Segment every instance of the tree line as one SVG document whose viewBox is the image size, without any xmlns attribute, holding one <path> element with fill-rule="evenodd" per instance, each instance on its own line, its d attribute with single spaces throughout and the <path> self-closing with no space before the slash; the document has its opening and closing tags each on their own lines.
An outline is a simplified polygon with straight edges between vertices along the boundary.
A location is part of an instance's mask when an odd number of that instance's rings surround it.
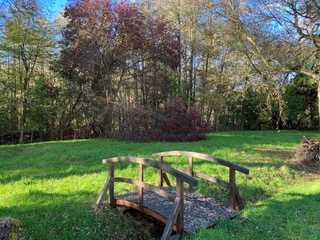
<svg viewBox="0 0 320 240">
<path fill-rule="evenodd" d="M 70 1 L 64 10 L 53 20 L 43 11 L 44 3 L 36 0 L 12 0 L 1 3 L 0 29 L 0 141 L 4 143 L 11 142 L 26 142 L 44 139 L 57 139 L 101 136 L 143 140 L 149 139 L 162 140 L 195 140 L 203 137 L 203 133 L 209 130 L 276 129 L 315 129 L 320 127 L 320 4 L 315 0 L 146 0 L 137 1 L 79 0 Z"/>
</svg>

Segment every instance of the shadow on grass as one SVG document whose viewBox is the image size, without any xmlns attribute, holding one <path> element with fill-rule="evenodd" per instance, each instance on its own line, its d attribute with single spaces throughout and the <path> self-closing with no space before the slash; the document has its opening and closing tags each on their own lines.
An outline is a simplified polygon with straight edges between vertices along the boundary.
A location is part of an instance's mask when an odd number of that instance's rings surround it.
<svg viewBox="0 0 320 240">
<path fill-rule="evenodd" d="M 27 174 L 24 175 L 20 173 L 14 174 L 13 174 L 6 176 L 0 177 L 0 184 L 6 184 L 13 183 L 18 181 L 27 180 L 25 181 L 46 180 L 55 180 L 62 179 L 68 177 L 78 176 L 82 176 L 90 174 L 94 174 L 107 173 L 106 170 L 101 169 L 101 167 L 97 166 L 96 167 L 84 168 L 75 168 L 70 170 L 66 169 L 50 169 L 47 174 L 45 170 L 43 173 Z M 38 172 L 36 168 L 32 169 L 29 168 L 32 173 L 34 169 L 36 173 L 37 172 Z"/>
<path fill-rule="evenodd" d="M 26 239 L 53 240 L 69 240 L 73 239 L 86 240 L 91 239 L 95 240 L 108 239 L 113 240 L 137 239 L 141 240 L 150 238 L 147 233 L 143 232 L 143 229 L 138 229 L 135 223 L 130 216 L 126 216 L 115 209 L 105 209 L 101 214 L 95 214 L 92 209 L 91 202 L 87 202 L 92 196 L 91 192 L 82 191 L 70 194 L 63 194 L 49 193 L 38 191 L 33 191 L 22 196 L 18 196 L 19 200 L 18 204 L 14 206 L 5 208 L 0 208 L 0 216 L 10 216 L 20 220 L 23 225 L 24 232 Z"/>
<path fill-rule="evenodd" d="M 92 205 L 97 194 L 89 191 L 79 191 L 66 194 L 45 192 L 43 191 L 31 190 L 27 193 L 23 194 L 16 194 L 13 200 L 16 204 L 12 206 L 4 208 L 0 208 L 0 216 L 8 216 L 16 218 L 22 221 L 25 232 L 26 239 L 70 240 L 71 239 L 94 239 L 98 240 L 105 239 L 127 239 L 138 240 L 149 239 L 156 236 L 159 237 L 162 232 L 163 225 L 159 228 L 160 224 L 153 221 L 149 221 L 147 216 L 138 216 L 138 220 L 130 215 L 125 215 L 114 209 L 108 209 L 97 215 L 92 212 Z"/>
<path fill-rule="evenodd" d="M 283 240 L 290 240 L 294 239 L 301 240 L 315 240 L 319 239 L 320 233 L 320 194 L 318 193 L 313 194 L 291 193 L 281 194 L 281 197 L 267 200 L 256 206 L 244 211 L 244 217 L 238 217 L 232 220 L 225 221 L 210 229 L 204 229 L 195 234 L 186 237 L 186 239 L 204 239 L 229 240 L 233 239 L 244 240 L 268 239 Z"/>
</svg>

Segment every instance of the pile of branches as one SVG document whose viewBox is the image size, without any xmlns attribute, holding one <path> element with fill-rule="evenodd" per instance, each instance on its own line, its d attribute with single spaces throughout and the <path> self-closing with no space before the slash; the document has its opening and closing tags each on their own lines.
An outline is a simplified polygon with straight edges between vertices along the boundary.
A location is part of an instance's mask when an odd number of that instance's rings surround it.
<svg viewBox="0 0 320 240">
<path fill-rule="evenodd" d="M 19 220 L 8 217 L 4 218 L 0 218 L 0 240 L 20 240 L 24 239 L 22 235 L 22 231 L 21 224 Z"/>
<path fill-rule="evenodd" d="M 320 140 L 314 139 L 309 139 L 305 137 L 304 137 L 303 141 L 300 147 L 297 149 L 296 156 L 297 159 L 301 164 L 311 166 L 320 166 Z"/>
</svg>

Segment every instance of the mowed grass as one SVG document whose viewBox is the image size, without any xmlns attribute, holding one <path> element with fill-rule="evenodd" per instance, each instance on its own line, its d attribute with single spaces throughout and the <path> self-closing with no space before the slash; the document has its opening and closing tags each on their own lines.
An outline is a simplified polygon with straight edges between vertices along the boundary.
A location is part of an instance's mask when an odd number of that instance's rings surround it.
<svg viewBox="0 0 320 240">
<path fill-rule="evenodd" d="M 241 216 L 231 221 L 226 221 L 220 224 L 213 229 L 202 229 L 197 233 L 187 237 L 187 239 L 203 239 L 228 240 L 235 239 L 239 240 L 256 239 L 268 239 L 313 240 L 320 240 L 320 181 L 315 181 L 288 187 L 284 192 L 277 194 L 271 198 L 263 201 L 259 201 L 256 205 L 246 209 L 241 214 Z"/>
<path fill-rule="evenodd" d="M 0 216 L 9 216 L 22 220 L 27 239 L 129 239 L 151 238 L 130 217 L 115 210 L 107 209 L 103 214 L 95 215 L 91 210 L 106 177 L 106 167 L 101 164 L 101 160 L 109 157 L 125 155 L 150 157 L 152 153 L 171 150 L 184 150 L 202 152 L 233 161 L 250 169 L 250 178 L 238 173 L 237 180 L 241 193 L 247 201 L 247 207 L 238 218 L 220 224 L 214 228 L 203 230 L 186 238 L 201 239 L 319 239 L 320 233 L 320 180 L 313 176 L 311 181 L 308 174 L 297 170 L 293 167 L 293 153 L 303 136 L 307 136 L 320 138 L 320 132 L 284 131 L 280 132 L 268 131 L 248 132 L 225 132 L 210 134 L 207 140 L 190 143 L 136 143 L 104 139 L 50 142 L 19 145 L 0 146 Z M 227 179 L 228 173 L 227 168 L 196 160 L 194 168 L 207 174 Z M 227 200 L 216 188 L 201 181 L 198 191 L 223 201 Z M 115 173 L 119 176 L 138 178 L 137 166 L 132 165 L 121 165 Z M 182 169 L 188 166 L 185 158 L 170 158 L 169 162 L 176 167 Z M 152 183 L 158 182 L 158 173 L 152 169 L 147 169 L 145 179 Z M 132 189 L 127 185 L 121 185 L 115 189 L 119 193 Z"/>
</svg>

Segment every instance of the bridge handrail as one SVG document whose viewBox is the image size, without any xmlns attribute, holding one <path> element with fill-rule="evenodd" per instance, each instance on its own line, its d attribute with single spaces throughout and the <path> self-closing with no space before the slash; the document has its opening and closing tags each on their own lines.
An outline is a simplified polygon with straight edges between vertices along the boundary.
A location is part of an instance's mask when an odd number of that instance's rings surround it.
<svg viewBox="0 0 320 240">
<path fill-rule="evenodd" d="M 103 164 L 117 163 L 122 162 L 127 162 L 145 165 L 146 166 L 150 166 L 158 169 L 168 173 L 173 176 L 180 179 L 184 182 L 188 183 L 192 186 L 196 186 L 198 181 L 191 176 L 173 168 L 169 165 L 158 160 L 153 160 L 139 157 L 121 156 L 119 157 L 115 157 L 103 160 Z"/>
<path fill-rule="evenodd" d="M 206 154 L 188 151 L 168 151 L 164 152 L 161 152 L 153 154 L 151 155 L 154 156 L 165 157 L 182 156 L 191 157 L 199 159 L 204 160 L 222 165 L 233 169 L 240 172 L 248 175 L 249 173 L 249 169 L 246 168 L 239 165 L 223 159 L 211 156 Z"/>
<path fill-rule="evenodd" d="M 237 187 L 236 182 L 236 171 L 245 174 L 249 174 L 249 169 L 246 168 L 239 165 L 223 159 L 214 157 L 206 154 L 196 152 L 184 151 L 167 151 L 165 152 L 161 152 L 153 154 L 152 156 L 160 157 L 160 161 L 164 163 L 164 157 L 171 157 L 180 156 L 188 158 L 188 171 L 186 172 L 189 176 L 196 177 L 200 178 L 210 183 L 217 184 L 225 188 L 229 189 L 229 201 L 230 207 L 236 210 L 241 210 L 244 206 L 244 202 Z M 229 181 L 225 181 L 216 177 L 210 176 L 203 173 L 194 171 L 193 162 L 193 158 L 207 161 L 212 163 L 216 163 L 229 168 Z M 170 182 L 166 175 L 160 172 L 160 186 L 163 186 L 164 180 L 170 187 Z"/>
</svg>

